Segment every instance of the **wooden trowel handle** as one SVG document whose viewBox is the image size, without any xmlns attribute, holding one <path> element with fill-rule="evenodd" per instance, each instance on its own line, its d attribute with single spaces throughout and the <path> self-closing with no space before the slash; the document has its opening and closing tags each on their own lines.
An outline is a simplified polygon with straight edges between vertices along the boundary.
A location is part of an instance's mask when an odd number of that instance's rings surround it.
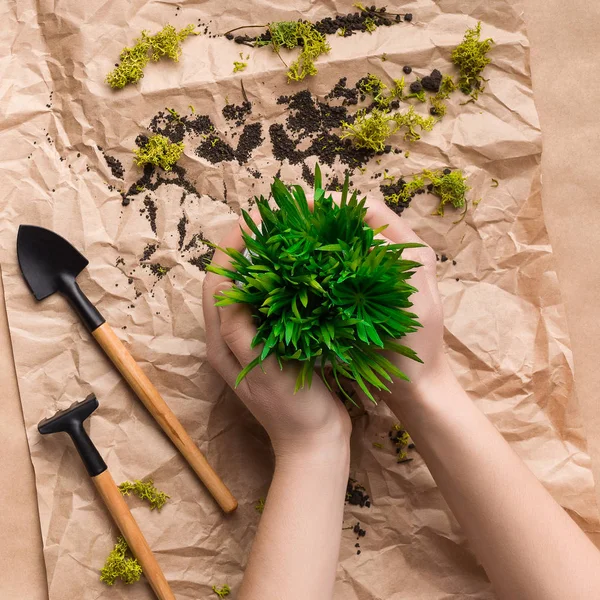
<svg viewBox="0 0 600 600">
<path fill-rule="evenodd" d="M 91 478 L 105 503 L 114 520 L 127 542 L 132 553 L 141 565 L 143 572 L 159 600 L 175 600 L 175 596 L 171 590 L 163 572 L 117 486 L 108 470 L 106 470 L 100 474 Z"/>
<path fill-rule="evenodd" d="M 204 456 L 151 382 L 116 335 L 109 325 L 105 322 L 92 332 L 93 336 L 161 427 L 178 449 L 210 492 L 225 513 L 233 512 L 237 507 L 237 501 L 216 473 L 209 464 Z"/>
</svg>

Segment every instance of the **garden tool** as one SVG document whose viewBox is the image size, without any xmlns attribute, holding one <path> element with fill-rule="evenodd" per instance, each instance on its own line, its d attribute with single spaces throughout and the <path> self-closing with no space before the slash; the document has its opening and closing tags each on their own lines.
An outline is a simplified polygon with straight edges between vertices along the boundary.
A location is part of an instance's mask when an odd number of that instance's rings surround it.
<svg viewBox="0 0 600 600">
<path fill-rule="evenodd" d="M 162 397 L 105 320 L 77 284 L 76 277 L 88 264 L 88 260 L 66 240 L 54 232 L 37 226 L 21 225 L 18 232 L 17 250 L 20 269 L 35 298 L 40 301 L 58 291 L 66 297 L 92 335 L 161 427 L 185 458 L 216 500 L 224 512 L 228 513 L 237 509 L 237 501 L 213 469 Z"/>
<path fill-rule="evenodd" d="M 68 409 L 59 411 L 52 417 L 42 420 L 38 425 L 38 431 L 42 434 L 62 432 L 69 434 L 91 478 L 110 513 L 125 539 L 132 553 L 141 565 L 143 572 L 159 600 L 175 600 L 175 597 L 157 561 L 110 473 L 104 461 L 84 428 L 83 423 L 99 405 L 97 398 L 92 393 L 85 400 L 72 404 Z"/>
</svg>

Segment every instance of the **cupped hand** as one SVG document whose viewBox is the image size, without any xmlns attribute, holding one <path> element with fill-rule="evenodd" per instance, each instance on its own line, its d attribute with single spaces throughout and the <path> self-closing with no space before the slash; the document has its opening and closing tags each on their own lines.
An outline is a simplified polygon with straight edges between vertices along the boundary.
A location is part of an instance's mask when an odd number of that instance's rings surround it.
<svg viewBox="0 0 600 600">
<path fill-rule="evenodd" d="M 414 398 L 420 388 L 432 382 L 451 376 L 444 349 L 443 338 L 443 311 L 436 278 L 436 256 L 433 250 L 398 216 L 382 202 L 367 199 L 366 223 L 374 229 L 388 225 L 381 235 L 392 243 L 422 243 L 423 247 L 404 250 L 403 257 L 421 263 L 409 283 L 418 290 L 410 299 L 413 305 L 409 310 L 417 315 L 422 327 L 403 338 L 399 342 L 416 351 L 422 363 L 391 352 L 385 355 L 410 378 L 410 382 L 395 380 L 390 388 L 391 395 L 384 391 L 377 394 L 379 399 L 392 403 Z"/>
<path fill-rule="evenodd" d="M 315 372 L 311 387 L 294 392 L 295 385 L 299 370 L 298 365 L 287 362 L 281 370 L 275 356 L 271 355 L 249 373 L 235 389 L 236 394 L 268 432 L 277 457 L 297 456 L 327 458 L 327 454 L 348 445 L 351 428 L 350 418 L 342 402 L 330 392 L 319 376 Z M 251 342 L 257 332 L 250 308 L 240 303 L 223 307 L 215 307 L 215 295 L 231 287 L 231 280 L 213 273 L 207 273 L 203 288 L 203 308 L 206 331 L 208 360 L 212 366 L 233 389 L 239 372 L 261 352 L 258 348 L 251 349 Z M 219 244 L 224 248 L 233 248 L 243 252 L 244 246 L 239 227 L 235 227 Z M 216 250 L 212 263 L 230 269 L 230 258 L 220 250 Z M 239 225 L 247 229 L 241 219 Z"/>
</svg>

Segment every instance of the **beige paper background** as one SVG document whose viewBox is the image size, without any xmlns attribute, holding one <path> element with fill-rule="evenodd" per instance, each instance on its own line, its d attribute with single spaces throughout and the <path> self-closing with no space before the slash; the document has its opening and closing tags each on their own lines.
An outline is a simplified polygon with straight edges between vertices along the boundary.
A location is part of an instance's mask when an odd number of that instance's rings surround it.
<svg viewBox="0 0 600 600">
<path fill-rule="evenodd" d="M 371 466 L 369 463 L 369 456 L 365 456 L 360 458 L 360 463 L 361 463 L 369 470 L 371 470 Z M 420 585 L 418 581 L 414 582 L 414 586 L 413 586 L 416 590 L 417 594 L 420 593 L 427 593 L 419 590 L 418 587 Z M 511 359 L 515 356 L 515 352 L 511 351 L 510 357 Z M 563 481 L 564 482 L 559 482 L 556 484 L 558 488 L 565 482 Z M 473 597 L 486 597 L 488 596 L 482 595 L 473 595 Z M 550 296 L 548 293 L 545 293 L 544 296 L 547 300 Z M 477 580 L 477 574 L 472 574 L 473 579 Z M 372 491 L 376 492 L 376 488 L 377 488 L 376 481 L 373 486 L 375 489 Z M 436 241 L 435 238 L 430 242 L 435 246 L 437 244 L 433 243 Z M 486 594 L 484 593 L 486 592 L 483 591 L 479 592 L 474 592 L 474 594 L 480 593 L 482 594 Z M 585 504 L 586 499 L 587 498 L 583 497 L 581 499 L 584 503 Z M 501 428 L 502 430 L 504 425 L 502 422 L 499 424 Z M 553 318 L 549 318 L 547 322 L 552 322 Z M 409 585 L 413 583 L 413 582 L 408 581 L 407 585 Z M 463 304 L 468 300 L 462 300 L 461 298 L 461 300 Z M 436 596 L 424 596 L 423 594 L 423 597 L 438 597 Z M 452 294 L 448 294 L 446 295 L 452 297 Z M 397 559 L 400 557 L 396 556 L 393 558 Z M 451 314 L 450 319 L 452 319 L 452 316 L 456 316 Z M 518 346 L 516 354 L 518 355 Z M 559 330 L 560 328 L 560 319 L 559 322 Z M 480 209 L 483 208 L 483 204 L 480 208 Z M 484 290 L 483 294 L 487 293 Z M 88 253 L 89 255 L 89 253 L 86 249 L 86 253 Z M 383 596 L 386 597 L 392 597 L 390 596 Z M 375 531 L 375 528 L 373 528 L 373 531 Z M 443 573 L 446 575 L 449 573 Z M 456 322 L 456 319 L 453 321 Z M 460 267 L 460 263 L 459 261 L 459 265 Z M 109 287 L 108 285 L 105 287 Z M 457 294 L 454 295 L 457 296 Z M 556 333 L 553 334 L 556 335 Z M 387 46 L 386 49 L 387 51 Z M 531 207 L 534 208 L 536 207 Z M 526 449 L 529 450 L 531 449 Z"/>
</svg>

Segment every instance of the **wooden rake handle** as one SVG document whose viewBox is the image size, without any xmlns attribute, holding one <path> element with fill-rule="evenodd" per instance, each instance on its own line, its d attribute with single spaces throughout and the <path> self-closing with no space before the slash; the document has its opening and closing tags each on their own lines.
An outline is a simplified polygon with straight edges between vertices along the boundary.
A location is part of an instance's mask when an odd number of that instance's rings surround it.
<svg viewBox="0 0 600 600">
<path fill-rule="evenodd" d="M 93 336 L 158 423 L 185 458 L 225 513 L 229 513 L 237 509 L 237 501 L 210 465 L 206 459 L 152 383 L 144 373 L 109 325 L 105 322 L 92 332 Z"/>
<path fill-rule="evenodd" d="M 91 478 L 93 482 L 117 525 L 127 542 L 132 553 L 141 565 L 143 572 L 159 600 L 175 600 L 175 597 L 157 561 L 122 495 L 108 470 L 106 470 L 99 475 Z"/>
</svg>

